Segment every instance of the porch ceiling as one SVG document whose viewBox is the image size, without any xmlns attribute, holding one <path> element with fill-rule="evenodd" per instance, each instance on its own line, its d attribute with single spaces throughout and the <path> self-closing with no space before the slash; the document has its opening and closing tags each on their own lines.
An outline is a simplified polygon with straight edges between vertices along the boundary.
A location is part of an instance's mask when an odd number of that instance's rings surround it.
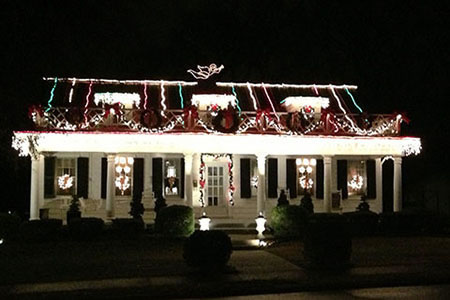
<svg viewBox="0 0 450 300">
<path fill-rule="evenodd" d="M 98 132 L 28 132 L 14 132 L 14 142 L 27 153 L 26 148 L 33 148 L 39 152 L 92 152 L 115 153 L 220 153 L 247 154 L 288 155 L 394 155 L 403 156 L 420 152 L 420 139 L 412 137 L 347 137 L 325 136 L 292 136 L 243 134 L 239 135 L 225 134 L 220 135 L 187 133 L 179 134 L 163 134 L 110 132 L 106 133 Z"/>
</svg>

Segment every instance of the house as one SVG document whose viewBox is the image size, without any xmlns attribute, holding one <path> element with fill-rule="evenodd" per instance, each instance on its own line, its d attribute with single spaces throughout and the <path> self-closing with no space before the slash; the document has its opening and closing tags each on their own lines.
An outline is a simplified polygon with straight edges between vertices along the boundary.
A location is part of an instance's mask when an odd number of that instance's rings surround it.
<svg viewBox="0 0 450 300">
<path fill-rule="evenodd" d="M 12 145 L 23 156 L 31 156 L 30 219 L 39 219 L 41 209 L 46 209 L 51 217 L 64 219 L 73 193 L 80 195 L 83 215 L 104 218 L 127 217 L 132 197 L 141 195 L 146 211 L 143 218 L 150 222 L 154 217 L 153 209 L 155 197 L 164 197 L 167 203 L 192 206 L 198 218 L 204 210 L 212 219 L 227 222 L 252 222 L 260 212 L 269 218 L 281 190 L 285 190 L 291 204 L 298 204 L 305 193 L 312 194 L 315 212 L 342 212 L 355 210 L 362 195 L 366 195 L 372 210 L 378 212 L 383 210 L 382 164 L 388 160 L 393 160 L 393 211 L 402 210 L 402 157 L 421 152 L 420 138 L 400 136 L 400 126 L 404 118 L 399 114 L 370 115 L 362 112 L 354 97 L 356 85 L 278 84 L 219 82 L 213 81 L 214 68 L 197 72 L 191 70 L 196 81 L 84 79 L 76 78 L 44 78 L 50 85 L 49 99 L 45 106 L 37 105 L 30 108 L 29 115 L 35 123 L 35 130 L 14 132 Z"/>
</svg>

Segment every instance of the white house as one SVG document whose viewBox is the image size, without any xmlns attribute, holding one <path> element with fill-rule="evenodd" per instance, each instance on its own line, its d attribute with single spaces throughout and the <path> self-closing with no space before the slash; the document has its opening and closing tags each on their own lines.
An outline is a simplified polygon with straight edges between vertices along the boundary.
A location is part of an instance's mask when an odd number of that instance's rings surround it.
<svg viewBox="0 0 450 300">
<path fill-rule="evenodd" d="M 73 193 L 80 195 L 83 216 L 95 216 L 104 218 L 127 217 L 133 195 L 142 195 L 146 212 L 143 219 L 150 221 L 153 217 L 154 198 L 162 195 L 169 204 L 182 204 L 194 207 L 198 218 L 204 210 L 213 220 L 227 222 L 251 222 L 261 212 L 269 218 L 281 190 L 286 190 L 291 204 L 298 204 L 303 194 L 307 192 L 312 194 L 315 212 L 342 212 L 355 210 L 363 194 L 367 195 L 372 211 L 381 212 L 383 207 L 382 164 L 387 159 L 394 160 L 393 191 L 393 211 L 402 210 L 402 157 L 420 152 L 420 138 L 400 136 L 401 115 L 370 115 L 363 113 L 352 95 L 357 87 L 352 85 L 314 85 L 216 82 L 198 77 L 200 81 L 128 80 L 82 79 L 74 78 L 45 78 L 52 86 L 46 107 L 32 106 L 29 113 L 36 126 L 35 130 L 14 132 L 13 147 L 19 151 L 19 155 L 31 156 L 32 169 L 31 174 L 30 219 L 39 219 L 41 209 L 48 209 L 50 217 L 64 218 Z"/>
</svg>

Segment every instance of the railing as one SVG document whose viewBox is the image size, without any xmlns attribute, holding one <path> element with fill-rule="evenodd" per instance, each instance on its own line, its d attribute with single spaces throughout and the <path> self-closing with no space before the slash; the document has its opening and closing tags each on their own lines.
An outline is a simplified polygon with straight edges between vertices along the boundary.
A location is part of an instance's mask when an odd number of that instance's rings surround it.
<svg viewBox="0 0 450 300">
<path fill-rule="evenodd" d="M 400 134 L 401 115 L 376 114 L 372 115 L 364 114 L 344 114 L 324 112 L 320 113 L 291 113 L 283 112 L 275 113 L 267 111 L 220 112 L 189 110 L 155 110 L 121 109 L 112 107 L 108 109 L 98 108 L 80 108 L 56 107 L 44 112 L 38 109 L 30 110 L 30 115 L 39 130 L 86 131 L 125 131 L 148 132 L 196 132 L 219 133 L 236 133 L 306 135 L 376 136 L 396 136 Z"/>
</svg>

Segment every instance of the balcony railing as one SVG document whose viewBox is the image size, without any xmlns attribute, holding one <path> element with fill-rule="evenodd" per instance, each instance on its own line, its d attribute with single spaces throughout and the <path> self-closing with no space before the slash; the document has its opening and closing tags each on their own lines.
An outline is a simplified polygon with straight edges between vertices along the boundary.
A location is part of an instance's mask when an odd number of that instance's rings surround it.
<svg viewBox="0 0 450 300">
<path fill-rule="evenodd" d="M 30 109 L 30 115 L 38 130 L 85 131 L 125 131 L 148 132 L 195 132 L 218 133 L 230 133 L 239 134 L 243 133 L 264 134 L 310 135 L 372 136 L 396 136 L 400 134 L 401 115 L 375 114 L 353 114 L 331 113 L 327 112 L 306 114 L 281 112 L 277 113 L 266 111 L 221 112 L 189 110 L 155 110 L 86 108 L 53 107 L 45 112 L 37 109 Z"/>
</svg>

